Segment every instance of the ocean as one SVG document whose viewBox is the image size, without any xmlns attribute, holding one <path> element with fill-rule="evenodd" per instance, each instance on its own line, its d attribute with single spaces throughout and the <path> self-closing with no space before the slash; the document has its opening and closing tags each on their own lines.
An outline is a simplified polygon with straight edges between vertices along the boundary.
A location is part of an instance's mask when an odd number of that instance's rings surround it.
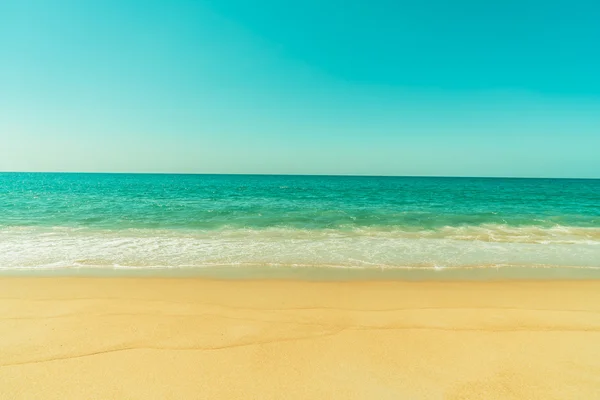
<svg viewBox="0 0 600 400">
<path fill-rule="evenodd" d="M 0 273 L 67 274 L 79 273 L 208 274 L 239 277 L 266 276 L 283 277 L 293 275 L 320 277 L 359 276 L 389 276 L 431 278 L 459 277 L 600 277 L 600 180 L 402 177 L 222 175 L 24 173 L 0 173 Z"/>
</svg>

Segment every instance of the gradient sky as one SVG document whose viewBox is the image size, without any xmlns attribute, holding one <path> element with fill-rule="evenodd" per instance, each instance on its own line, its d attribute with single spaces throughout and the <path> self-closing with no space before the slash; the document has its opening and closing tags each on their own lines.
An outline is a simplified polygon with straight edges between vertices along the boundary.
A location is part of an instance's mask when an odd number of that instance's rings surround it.
<svg viewBox="0 0 600 400">
<path fill-rule="evenodd" d="M 0 171 L 77 171 L 417 175 L 571 177 L 600 178 L 600 3 L 596 1 L 470 0 L 439 1 L 256 1 L 6 0 L 0 1 Z"/>
</svg>

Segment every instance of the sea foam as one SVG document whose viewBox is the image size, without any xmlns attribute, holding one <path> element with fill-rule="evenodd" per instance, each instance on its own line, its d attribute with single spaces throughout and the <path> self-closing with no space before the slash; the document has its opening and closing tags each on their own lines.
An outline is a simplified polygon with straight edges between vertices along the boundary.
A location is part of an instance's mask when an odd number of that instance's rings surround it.
<svg viewBox="0 0 600 400">
<path fill-rule="evenodd" d="M 534 227 L 509 228 L 505 226 L 444 228 L 437 230 L 416 231 L 361 229 L 343 231 L 337 230 L 257 229 L 225 229 L 214 231 L 133 229 L 119 231 L 82 228 L 9 227 L 0 229 L 0 268 L 127 267 L 131 268 L 158 267 L 189 268 L 222 265 L 236 266 L 252 265 L 366 268 L 459 268 L 511 266 L 555 266 L 600 267 L 600 229 L 557 227 L 545 229 Z"/>
</svg>

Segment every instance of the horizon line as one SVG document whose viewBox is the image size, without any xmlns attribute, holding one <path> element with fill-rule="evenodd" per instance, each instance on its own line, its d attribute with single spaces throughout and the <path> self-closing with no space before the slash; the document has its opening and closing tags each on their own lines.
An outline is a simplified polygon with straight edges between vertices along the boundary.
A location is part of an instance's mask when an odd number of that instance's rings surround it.
<svg viewBox="0 0 600 400">
<path fill-rule="evenodd" d="M 520 176 L 477 176 L 455 175 L 384 175 L 362 174 L 310 174 L 288 173 L 220 173 L 198 172 L 133 172 L 119 171 L 115 172 L 95 171 L 0 171 L 0 174 L 62 174 L 83 174 L 126 175 L 195 175 L 240 176 L 286 176 L 309 177 L 344 177 L 399 178 L 454 178 L 471 179 L 475 178 L 480 179 L 538 179 L 571 180 L 600 180 L 600 177 L 594 178 L 570 177 L 542 177 Z"/>
</svg>

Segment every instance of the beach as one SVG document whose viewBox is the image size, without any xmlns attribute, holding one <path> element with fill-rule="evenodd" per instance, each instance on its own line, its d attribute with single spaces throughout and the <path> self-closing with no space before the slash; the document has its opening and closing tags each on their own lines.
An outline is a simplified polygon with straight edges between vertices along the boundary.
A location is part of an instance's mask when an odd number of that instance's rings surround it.
<svg viewBox="0 0 600 400">
<path fill-rule="evenodd" d="M 411 282 L 393 281 L 312 282 L 299 280 L 215 280 L 194 278 L 0 277 L 0 398 L 5 399 L 303 399 L 590 399 L 600 397 L 600 281 L 574 281 Z"/>
<path fill-rule="evenodd" d="M 600 80 L 599 25 L 600 2 L 415 2 L 71 1 L 0 1 L 0 364 L 0 400 L 600 400 Z"/>
</svg>

